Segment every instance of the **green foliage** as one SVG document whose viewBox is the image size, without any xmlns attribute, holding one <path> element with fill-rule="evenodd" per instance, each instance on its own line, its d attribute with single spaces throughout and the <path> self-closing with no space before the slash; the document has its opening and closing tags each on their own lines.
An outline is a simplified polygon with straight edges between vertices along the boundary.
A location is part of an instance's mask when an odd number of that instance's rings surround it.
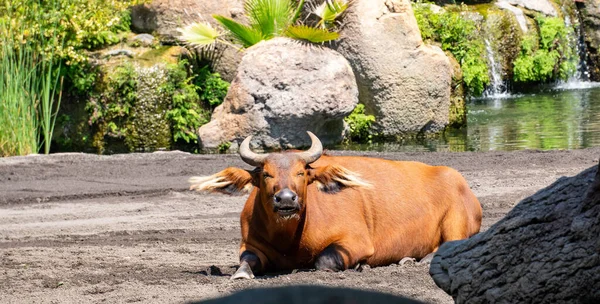
<svg viewBox="0 0 600 304">
<path fill-rule="evenodd" d="M 218 145 L 217 148 L 218 153 L 226 153 L 229 149 L 231 147 L 231 143 L 229 142 L 223 142 Z"/>
<path fill-rule="evenodd" d="M 247 26 L 239 23 L 231 19 L 221 16 L 216 15 L 212 17 L 214 17 L 221 25 L 227 29 L 232 37 L 240 44 L 244 47 L 249 47 L 263 40 L 263 35 L 260 30 L 255 28 L 251 26 Z"/>
<path fill-rule="evenodd" d="M 197 144 L 197 139 L 196 130 L 203 124 L 208 123 L 208 113 L 200 107 L 200 97 L 198 94 L 198 87 L 192 83 L 193 77 L 188 77 L 186 66 L 187 62 L 185 60 L 178 63 L 179 64 L 170 65 L 167 70 L 167 74 L 168 80 L 162 87 L 168 96 L 172 96 L 172 103 L 171 108 L 167 111 L 166 118 L 170 121 L 171 125 L 174 142 L 182 140 L 188 143 L 192 142 Z"/>
<path fill-rule="evenodd" d="M 56 61 L 62 61 L 65 65 L 65 75 L 69 84 L 81 92 L 89 91 L 94 81 L 94 77 L 88 68 L 88 54 L 83 50 L 89 50 L 116 43 L 120 41 L 118 33 L 129 30 L 131 19 L 128 7 L 148 0 L 53 0 L 49 1 L 35 0 L 0 1 L 0 20 L 12 25 L 1 34 L 6 37 L 13 37 L 18 41 L 32 41 L 36 46 L 37 50 L 44 58 L 52 58 Z M 19 29 L 27 29 L 20 33 Z M 44 34 L 40 35 L 43 30 Z"/>
<path fill-rule="evenodd" d="M 21 155 L 36 153 L 42 145 L 46 154 L 50 151 L 51 138 L 55 123 L 57 111 L 60 105 L 60 92 L 62 85 L 60 74 L 61 66 L 53 60 L 58 48 L 62 46 L 62 41 L 50 36 L 60 25 L 55 22 L 48 22 L 35 12 L 18 6 L 18 4 L 8 2 L 0 4 L 0 156 Z M 23 23 L 16 21 L 11 17 L 20 13 L 22 18 L 36 22 L 37 26 L 34 32 Z M 56 1 L 47 1 L 48 6 L 56 5 Z"/>
<path fill-rule="evenodd" d="M 457 60 L 460 64 L 463 72 L 463 80 L 467 89 L 468 93 L 477 96 L 482 94 L 486 85 L 490 83 L 487 64 L 485 58 L 485 46 L 474 21 L 465 18 L 461 16 L 460 11 L 456 12 L 452 11 L 443 11 L 438 13 L 434 13 L 427 4 L 420 4 L 414 3 L 413 7 L 415 15 L 423 40 L 434 41 L 441 44 L 442 49 L 451 53 Z"/>
<path fill-rule="evenodd" d="M 196 132 L 199 127 L 209 121 L 210 113 L 207 109 L 215 106 L 221 103 L 227 91 L 229 84 L 221 79 L 218 73 L 212 73 L 206 66 L 200 69 L 198 75 L 190 77 L 187 61 L 183 60 L 176 64 L 167 65 L 164 74 L 157 71 L 146 72 L 146 77 L 140 74 L 143 69 L 137 68 L 130 64 L 118 66 L 110 73 L 105 82 L 104 92 L 99 95 L 93 95 L 89 102 L 87 107 L 90 114 L 90 125 L 94 126 L 96 133 L 93 144 L 102 152 L 105 137 L 116 139 L 124 139 L 130 150 L 137 149 L 139 144 L 144 144 L 144 138 L 145 134 L 142 128 L 151 128 L 151 126 L 142 126 L 153 122 L 138 122 L 148 110 L 150 103 L 165 103 L 164 117 L 170 130 L 171 142 L 177 145 L 196 145 L 198 141 Z M 156 100 L 149 97 L 142 100 L 141 92 L 154 87 L 141 87 L 144 80 L 156 86 L 155 91 L 150 92 Z M 163 113 L 159 104 L 153 111 Z M 152 128 L 160 128 L 159 124 L 153 124 Z M 130 138 L 135 136 L 136 140 Z"/>
<path fill-rule="evenodd" d="M 100 95 L 92 95 L 88 103 L 87 108 L 90 114 L 89 124 L 97 127 L 98 130 L 94 139 L 94 144 L 102 153 L 104 137 L 120 138 L 124 137 L 127 131 L 126 125 L 132 108 L 135 105 L 137 96 L 137 74 L 132 64 L 126 64 L 121 66 L 116 67 L 113 73 L 108 77 L 106 84 L 106 90 Z"/>
<path fill-rule="evenodd" d="M 351 5 L 352 1 L 344 0 L 331 0 L 323 2 L 319 5 L 314 6 L 310 13 L 317 16 L 319 20 L 316 27 L 327 29 L 331 29 L 335 28 L 336 22 L 342 19 L 349 6 Z"/>
<path fill-rule="evenodd" d="M 291 0 L 246 0 L 244 8 L 249 21 L 249 25 L 245 25 L 226 17 L 217 15 L 212 15 L 228 32 L 234 40 L 245 48 L 252 46 L 263 40 L 267 40 L 276 37 L 284 36 L 295 39 L 318 43 L 334 40 L 338 38 L 338 34 L 330 31 L 335 21 L 341 17 L 351 1 L 343 0 L 327 0 L 327 9 L 318 11 L 319 14 L 313 13 L 320 20 L 315 24 L 310 25 L 304 24 L 299 24 L 298 20 L 304 4 L 304 0 L 297 1 Z M 217 42 L 229 44 L 226 39 L 220 39 L 221 35 L 207 23 L 193 23 L 180 30 L 181 34 L 180 39 L 191 45 L 202 47 L 210 46 Z"/>
<path fill-rule="evenodd" d="M 517 82 L 540 82 L 561 79 L 565 80 L 576 71 L 577 55 L 575 51 L 570 47 L 568 39 L 574 29 L 566 26 L 561 18 L 555 17 L 545 17 L 539 14 L 535 19 L 538 26 L 538 33 L 531 33 L 524 37 L 521 46 L 521 52 L 514 62 L 514 80 Z"/>
<path fill-rule="evenodd" d="M 314 43 L 320 43 L 333 40 L 336 40 L 340 35 L 336 32 L 331 32 L 325 29 L 311 27 L 304 25 L 298 25 L 296 26 L 291 26 L 287 28 L 286 35 L 291 38 L 301 40 L 305 40 Z"/>
<path fill-rule="evenodd" d="M 364 111 L 366 107 L 362 104 L 358 104 L 350 115 L 343 120 L 348 124 L 350 131 L 350 140 L 358 142 L 369 142 L 372 140 L 373 134 L 371 134 L 371 126 L 375 121 L 375 117 L 372 115 L 366 115 Z"/>
<path fill-rule="evenodd" d="M 227 93 L 230 84 L 226 81 L 222 80 L 219 73 L 214 73 L 209 70 L 208 66 L 204 66 L 198 71 L 196 76 L 194 82 L 197 87 L 199 91 L 200 98 L 204 105 L 210 108 L 214 108 L 222 103 Z"/>
</svg>

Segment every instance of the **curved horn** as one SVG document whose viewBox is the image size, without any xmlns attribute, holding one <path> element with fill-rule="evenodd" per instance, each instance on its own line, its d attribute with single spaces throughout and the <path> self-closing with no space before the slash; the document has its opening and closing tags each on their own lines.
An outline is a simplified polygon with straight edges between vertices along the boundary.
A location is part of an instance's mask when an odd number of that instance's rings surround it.
<svg viewBox="0 0 600 304">
<path fill-rule="evenodd" d="M 307 132 L 310 137 L 312 142 L 311 147 L 307 151 L 301 152 L 298 153 L 299 157 L 304 160 L 307 164 L 314 162 L 319 159 L 323 152 L 323 147 L 321 142 L 312 132 L 308 131 Z"/>
<path fill-rule="evenodd" d="M 268 154 L 258 154 L 251 151 L 250 146 L 250 142 L 252 138 L 252 136 L 248 136 L 241 144 L 240 146 L 239 153 L 243 161 L 252 166 L 258 167 L 262 166 Z"/>
</svg>

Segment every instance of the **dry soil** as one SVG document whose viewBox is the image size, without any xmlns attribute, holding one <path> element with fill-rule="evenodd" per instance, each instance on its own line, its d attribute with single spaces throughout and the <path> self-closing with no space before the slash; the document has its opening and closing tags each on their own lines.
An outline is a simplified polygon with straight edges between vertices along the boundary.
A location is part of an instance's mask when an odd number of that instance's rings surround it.
<svg viewBox="0 0 600 304">
<path fill-rule="evenodd" d="M 240 234 L 238 217 L 245 200 L 244 196 L 233 197 L 217 194 L 199 194 L 187 191 L 187 178 L 193 175 L 208 175 L 232 165 L 249 168 L 234 155 L 195 155 L 179 152 L 103 156 L 84 154 L 61 154 L 4 158 L 0 160 L 0 303 L 176 303 L 214 297 L 250 287 L 295 284 L 316 284 L 377 290 L 405 296 L 432 303 L 452 303 L 452 298 L 436 287 L 428 273 L 428 266 L 409 263 L 356 271 L 333 273 L 305 270 L 284 274 L 264 276 L 251 281 L 230 281 L 229 277 L 236 269 Z M 452 166 L 463 173 L 484 207 L 483 231 L 498 221 L 519 201 L 563 176 L 571 176 L 598 163 L 600 147 L 582 150 L 540 152 L 534 151 L 471 153 L 369 153 L 333 151 L 333 155 L 350 154 L 401 160 L 416 160 L 431 164 Z"/>
</svg>

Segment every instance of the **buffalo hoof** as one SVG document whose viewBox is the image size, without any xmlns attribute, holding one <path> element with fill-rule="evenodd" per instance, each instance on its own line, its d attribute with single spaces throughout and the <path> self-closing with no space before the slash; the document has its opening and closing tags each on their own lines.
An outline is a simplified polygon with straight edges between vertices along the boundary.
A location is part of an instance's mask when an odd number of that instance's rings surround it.
<svg viewBox="0 0 600 304">
<path fill-rule="evenodd" d="M 408 262 L 414 263 L 416 260 L 415 258 L 409 257 L 404 257 L 404 258 L 400 260 L 398 264 L 401 266 L 403 266 Z"/>
<path fill-rule="evenodd" d="M 230 279 L 230 280 L 243 279 L 254 279 L 255 277 L 253 273 L 251 268 L 247 262 L 242 262 L 242 263 L 238 269 Z"/>
</svg>

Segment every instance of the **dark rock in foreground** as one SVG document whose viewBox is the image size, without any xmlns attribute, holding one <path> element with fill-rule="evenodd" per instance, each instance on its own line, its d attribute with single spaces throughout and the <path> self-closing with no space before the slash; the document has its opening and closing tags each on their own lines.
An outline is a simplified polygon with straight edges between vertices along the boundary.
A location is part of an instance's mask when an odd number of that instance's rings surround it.
<svg viewBox="0 0 600 304">
<path fill-rule="evenodd" d="M 453 297 L 457 303 L 600 303 L 600 175 L 597 165 L 573 177 L 559 179 L 553 184 L 519 203 L 506 217 L 486 231 L 467 240 L 447 243 L 442 245 L 432 261 L 430 273 L 436 284 Z"/>
<path fill-rule="evenodd" d="M 386 303 L 395 304 L 412 304 L 423 303 L 418 301 L 406 298 L 383 293 L 346 288 L 333 288 L 317 286 L 288 286 L 284 287 L 264 288 L 251 289 L 242 291 L 225 297 L 195 303 L 213 304 L 244 303 L 279 304 L 283 303 L 290 304 L 322 304 L 335 303 L 342 304 L 365 303 L 382 304 Z"/>
</svg>

